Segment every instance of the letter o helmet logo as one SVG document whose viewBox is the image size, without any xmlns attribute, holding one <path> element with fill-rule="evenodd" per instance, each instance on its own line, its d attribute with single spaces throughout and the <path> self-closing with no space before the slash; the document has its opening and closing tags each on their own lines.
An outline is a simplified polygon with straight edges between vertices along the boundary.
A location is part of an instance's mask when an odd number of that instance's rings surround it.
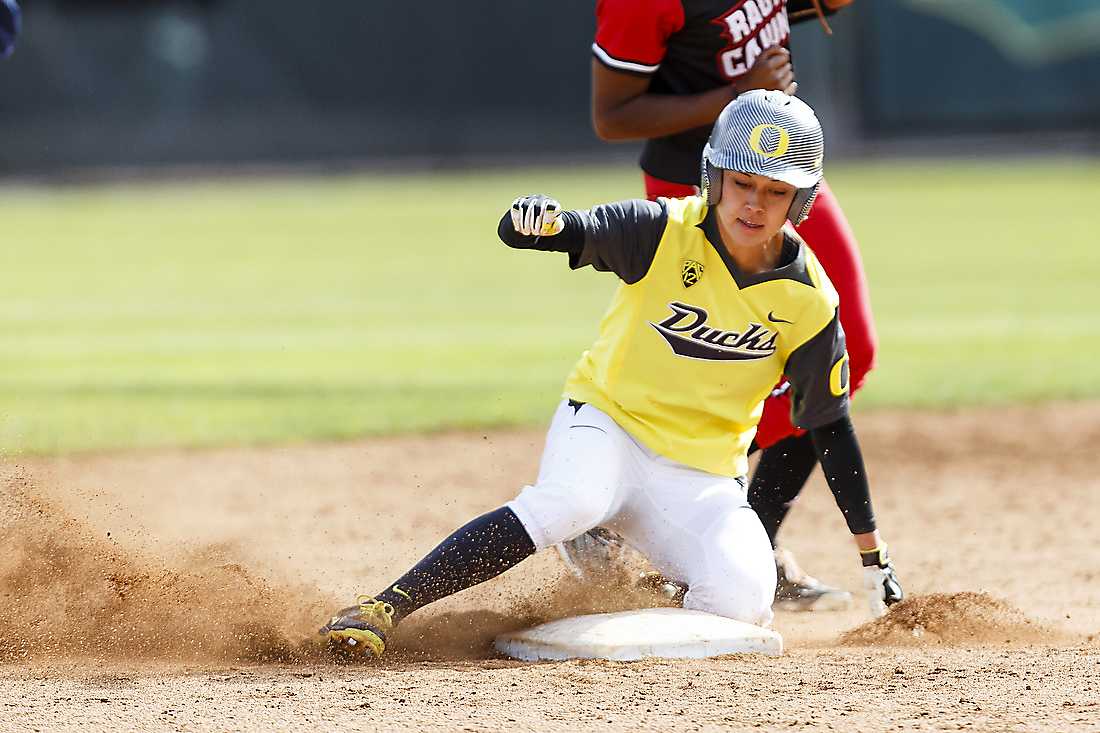
<svg viewBox="0 0 1100 733">
<path fill-rule="evenodd" d="M 764 123 L 754 127 L 749 136 L 748 143 L 752 150 L 762 156 L 769 159 L 781 157 L 786 153 L 789 147 L 790 139 L 788 131 L 778 125 L 769 123 Z M 777 137 L 772 150 L 765 150 L 763 136 L 766 131 L 774 131 L 775 135 L 769 135 L 768 138 Z M 767 142 L 771 142 L 770 138 Z"/>
</svg>

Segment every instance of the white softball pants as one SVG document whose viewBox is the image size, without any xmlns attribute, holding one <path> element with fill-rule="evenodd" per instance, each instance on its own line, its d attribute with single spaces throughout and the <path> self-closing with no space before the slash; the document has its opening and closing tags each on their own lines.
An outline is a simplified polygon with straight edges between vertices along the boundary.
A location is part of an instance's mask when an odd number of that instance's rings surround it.
<svg viewBox="0 0 1100 733">
<path fill-rule="evenodd" d="M 602 411 L 586 403 L 577 411 L 565 401 L 557 409 L 549 430 L 537 480 L 508 503 L 540 550 L 577 536 L 598 525 L 617 531 L 664 575 L 688 584 L 684 607 L 708 612 L 764 626 L 772 621 L 771 607 L 776 584 L 776 571 L 770 542 L 758 518 L 747 502 L 744 478 L 732 478 L 704 472 L 662 457 L 637 442 Z"/>
</svg>

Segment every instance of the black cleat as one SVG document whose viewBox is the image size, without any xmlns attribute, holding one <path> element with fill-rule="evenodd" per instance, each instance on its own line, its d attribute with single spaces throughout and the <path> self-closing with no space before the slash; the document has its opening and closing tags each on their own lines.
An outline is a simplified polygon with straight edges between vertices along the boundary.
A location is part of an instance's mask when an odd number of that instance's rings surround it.
<svg viewBox="0 0 1100 733">
<path fill-rule="evenodd" d="M 785 611 L 828 611 L 843 610 L 849 608 L 852 602 L 852 595 L 847 591 L 827 585 L 807 574 L 799 567 L 792 554 L 788 551 L 776 548 L 775 555 L 777 574 L 777 583 L 774 606 Z"/>
</svg>

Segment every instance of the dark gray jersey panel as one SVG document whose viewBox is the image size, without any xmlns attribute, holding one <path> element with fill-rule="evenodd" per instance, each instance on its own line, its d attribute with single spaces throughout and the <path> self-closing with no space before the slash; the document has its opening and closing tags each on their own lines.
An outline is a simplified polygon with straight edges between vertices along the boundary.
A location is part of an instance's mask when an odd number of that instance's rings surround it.
<svg viewBox="0 0 1100 733">
<path fill-rule="evenodd" d="M 656 202 L 636 199 L 594 206 L 591 210 L 577 212 L 583 220 L 585 235 L 583 249 L 578 253 L 570 252 L 570 265 L 573 269 L 588 266 L 600 271 L 613 272 L 626 282 L 632 284 L 642 279 L 649 270 L 668 221 L 668 210 L 663 200 Z"/>
<path fill-rule="evenodd" d="M 849 407 L 847 359 L 844 333 L 839 321 L 838 311 L 834 311 L 833 319 L 813 337 L 789 355 L 784 373 L 792 384 L 792 424 L 808 430 L 825 425 L 847 416 Z"/>
</svg>

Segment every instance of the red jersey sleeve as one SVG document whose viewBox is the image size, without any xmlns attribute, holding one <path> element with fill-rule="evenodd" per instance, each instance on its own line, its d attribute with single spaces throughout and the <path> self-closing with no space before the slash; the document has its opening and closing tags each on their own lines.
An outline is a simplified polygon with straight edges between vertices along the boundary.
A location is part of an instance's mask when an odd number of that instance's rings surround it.
<svg viewBox="0 0 1100 733">
<path fill-rule="evenodd" d="M 684 26 L 684 12 L 681 0 L 598 0 L 596 7 L 596 36 L 592 51 L 600 62 L 614 70 L 651 75 L 657 70 L 665 54 L 667 38 Z"/>
</svg>

